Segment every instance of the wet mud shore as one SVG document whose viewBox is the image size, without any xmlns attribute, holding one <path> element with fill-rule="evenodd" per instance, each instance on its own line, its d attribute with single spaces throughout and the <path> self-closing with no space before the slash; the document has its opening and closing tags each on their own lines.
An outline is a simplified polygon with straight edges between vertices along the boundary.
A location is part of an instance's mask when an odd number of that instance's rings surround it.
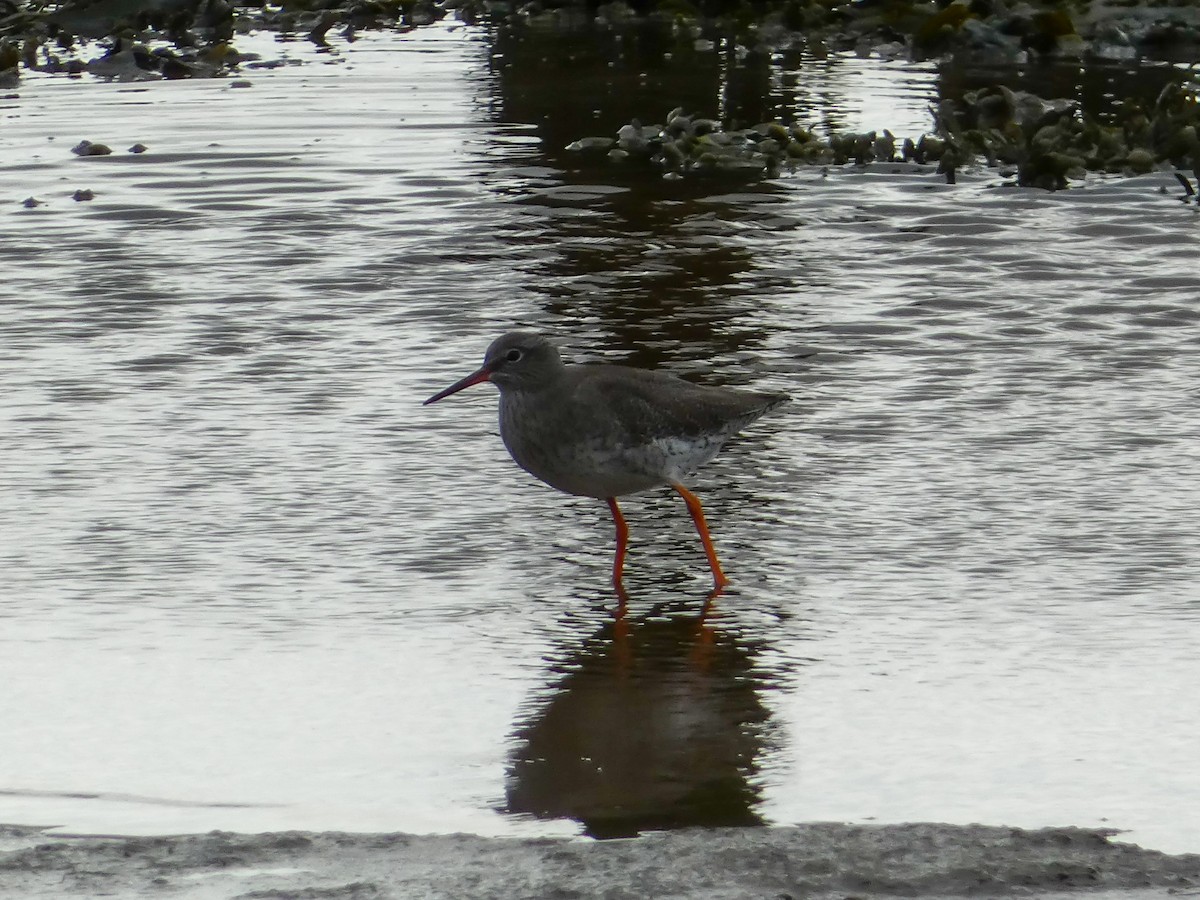
<svg viewBox="0 0 1200 900">
<path fill-rule="evenodd" d="M 1200 854 L 1169 855 L 1116 841 L 1112 832 L 1074 828 L 1034 829 L 926 824 L 863 826 L 828 823 L 792 827 L 694 830 L 601 842 L 554 839 L 497 839 L 466 835 L 431 836 L 295 832 L 252 835 L 225 833 L 155 837 L 92 837 L 53 835 L 37 828 L 0 825 L 0 897 L 355 898 L 612 898 L 832 898 L 1001 896 L 1055 898 L 1068 896 L 1158 898 L 1200 895 Z"/>
</svg>

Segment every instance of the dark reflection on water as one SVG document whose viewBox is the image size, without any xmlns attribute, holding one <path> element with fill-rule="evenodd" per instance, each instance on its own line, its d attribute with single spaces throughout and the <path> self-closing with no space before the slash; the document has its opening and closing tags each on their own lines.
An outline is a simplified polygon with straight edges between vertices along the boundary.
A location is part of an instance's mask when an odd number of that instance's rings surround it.
<svg viewBox="0 0 1200 900">
<path fill-rule="evenodd" d="M 1126 97 L 1147 109 L 1167 84 L 1178 81 L 1179 69 L 1166 65 L 1122 65 L 1101 62 L 1075 63 L 1043 61 L 1029 66 L 944 63 L 938 67 L 937 89 L 941 98 L 958 99 L 966 92 L 998 84 L 1017 90 L 1027 91 L 1045 98 L 1064 98 L 1076 100 L 1084 113 L 1106 122 L 1114 121 Z"/>
<path fill-rule="evenodd" d="M 563 148 L 582 135 L 611 134 L 635 117 L 647 124 L 660 120 L 676 105 L 696 115 L 722 118 L 730 127 L 743 127 L 778 118 L 808 122 L 829 131 L 869 127 L 903 128 L 926 118 L 931 64 L 891 64 L 793 47 L 775 53 L 745 52 L 725 42 L 710 50 L 696 49 L 692 34 L 650 23 L 616 29 L 590 25 L 564 31 L 545 28 L 501 29 L 492 36 L 494 51 L 492 62 L 499 93 L 499 114 L 503 120 L 536 123 L 551 161 L 568 164 Z M 874 123 L 863 121 L 861 81 L 864 77 L 889 98 L 903 98 L 903 104 L 880 103 Z"/>
<path fill-rule="evenodd" d="M 1107 119 L 1114 114 L 1115 98 L 1131 96 L 1148 105 L 1176 71 L 1164 65 L 1122 66 L 1101 63 L 1012 66 L 917 63 L 861 58 L 798 45 L 770 53 L 696 49 L 692 33 L 653 24 L 612 27 L 589 24 L 570 29 L 532 28 L 502 29 L 488 36 L 492 46 L 489 114 L 499 123 L 533 123 L 542 143 L 528 155 L 538 177 L 497 183 L 496 190 L 543 214 L 540 232 L 519 236 L 543 251 L 527 264 L 526 290 L 536 295 L 543 314 L 538 321 L 589 330 L 595 349 L 627 352 L 631 365 L 656 366 L 762 349 L 778 330 L 758 314 L 764 299 L 824 283 L 829 248 L 805 240 L 804 230 L 830 214 L 861 217 L 852 197 L 838 207 L 797 212 L 795 186 L 788 178 L 752 185 L 701 178 L 665 182 L 653 165 L 610 163 L 605 156 L 566 151 L 566 145 L 584 135 L 612 135 L 628 121 L 660 122 L 672 106 L 742 125 L 773 119 L 808 122 L 828 131 L 889 127 L 899 134 L 917 134 L 932 127 L 931 111 L 940 100 L 960 98 L 964 92 L 997 82 L 1046 96 L 1078 99 L 1085 113 Z M 792 297 L 793 326 L 806 327 L 811 313 L 803 298 Z M 766 252 L 772 238 L 779 243 L 779 255 Z"/>
<path fill-rule="evenodd" d="M 738 128 L 774 120 L 805 123 L 827 133 L 889 129 L 901 136 L 915 137 L 934 126 L 930 112 L 940 100 L 960 98 L 967 91 L 998 84 L 1050 98 L 1076 99 L 1085 113 L 1108 121 L 1124 98 L 1149 105 L 1168 82 L 1178 79 L 1178 69 L 1162 63 L 1126 64 L 1103 61 L 1034 60 L 1024 65 L 992 63 L 984 59 L 930 62 L 866 57 L 799 42 L 770 51 L 740 48 L 724 40 L 710 49 L 697 48 L 692 32 L 653 22 L 615 27 L 587 24 L 572 28 L 502 28 L 490 35 L 497 95 L 493 112 L 501 121 L 535 123 L 549 161 L 570 171 L 578 162 L 564 147 L 584 135 L 611 135 L 634 118 L 646 124 L 662 121 L 670 109 L 681 106 L 687 113 L 721 119 L 727 127 Z"/>
<path fill-rule="evenodd" d="M 646 830 L 701 826 L 748 826 L 764 824 L 757 810 L 762 786 L 757 780 L 758 762 L 775 737 L 775 728 L 760 698 L 764 680 L 755 668 L 752 646 L 695 616 L 675 615 L 609 623 L 553 668 L 560 677 L 549 700 L 532 712 L 516 730 L 507 781 L 505 812 L 580 821 L 588 835 L 599 838 L 630 837 Z"/>
<path fill-rule="evenodd" d="M 557 253 L 540 258 L 529 285 L 548 316 L 565 322 L 603 322 L 605 344 L 625 350 L 637 348 L 630 364 L 649 367 L 663 365 L 683 345 L 701 357 L 761 346 L 767 333 L 753 318 L 760 291 L 785 290 L 805 265 L 803 254 L 796 253 L 792 272 L 775 276 L 760 271 L 753 250 L 738 239 L 736 231 L 747 226 L 707 201 L 712 185 L 681 186 L 655 179 L 618 195 L 602 195 L 586 203 L 603 216 L 580 221 L 564 221 L 553 237 Z M 778 192 L 767 186 L 748 191 L 745 199 L 758 205 L 757 220 L 766 218 Z M 543 203 L 543 196 L 534 193 L 527 202 Z"/>
</svg>

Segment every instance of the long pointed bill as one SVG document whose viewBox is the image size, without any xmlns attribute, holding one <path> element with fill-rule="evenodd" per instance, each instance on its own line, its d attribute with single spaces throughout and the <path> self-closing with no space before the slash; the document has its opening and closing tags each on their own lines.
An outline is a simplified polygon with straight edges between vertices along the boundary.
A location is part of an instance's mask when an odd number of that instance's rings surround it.
<svg viewBox="0 0 1200 900">
<path fill-rule="evenodd" d="M 424 401 L 422 405 L 429 405 L 464 389 L 483 382 L 489 380 L 493 370 L 489 367 L 485 366 Z"/>
</svg>

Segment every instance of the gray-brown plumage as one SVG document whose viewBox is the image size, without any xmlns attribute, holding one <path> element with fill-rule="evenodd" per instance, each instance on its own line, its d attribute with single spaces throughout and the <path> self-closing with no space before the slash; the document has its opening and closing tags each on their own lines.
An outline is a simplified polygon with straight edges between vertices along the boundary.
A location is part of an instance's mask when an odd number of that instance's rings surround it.
<svg viewBox="0 0 1200 900">
<path fill-rule="evenodd" d="M 785 395 L 697 385 L 666 373 L 605 364 L 565 365 L 554 345 L 540 335 L 516 332 L 504 335 L 489 345 L 482 368 L 424 402 L 430 404 L 474 384 L 490 380 L 500 389 L 500 427 L 502 439 L 517 464 L 539 479 L 563 492 L 607 500 L 619 532 L 613 583 L 620 589 L 627 530 L 616 500 L 618 496 L 669 484 L 684 497 L 702 538 L 718 590 L 726 583 L 710 540 L 699 502 L 681 483 L 683 477 L 714 457 L 730 436 L 788 399 Z"/>
</svg>

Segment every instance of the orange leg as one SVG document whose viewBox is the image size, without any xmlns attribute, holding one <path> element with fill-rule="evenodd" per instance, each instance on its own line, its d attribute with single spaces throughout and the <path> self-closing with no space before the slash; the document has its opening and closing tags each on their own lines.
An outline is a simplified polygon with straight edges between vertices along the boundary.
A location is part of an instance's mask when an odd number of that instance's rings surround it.
<svg viewBox="0 0 1200 900">
<path fill-rule="evenodd" d="M 729 582 L 722 570 L 713 544 L 710 535 L 699 498 L 680 484 L 672 482 L 672 487 L 682 496 L 693 519 L 703 544 L 714 579 L 714 593 L 710 596 L 715 597 Z"/>
<path fill-rule="evenodd" d="M 617 533 L 617 542 L 613 570 L 613 585 L 624 603 L 625 595 L 623 585 L 623 567 L 628 541 L 628 527 L 615 497 L 608 497 L 606 501 L 612 514 Z"/>
</svg>

